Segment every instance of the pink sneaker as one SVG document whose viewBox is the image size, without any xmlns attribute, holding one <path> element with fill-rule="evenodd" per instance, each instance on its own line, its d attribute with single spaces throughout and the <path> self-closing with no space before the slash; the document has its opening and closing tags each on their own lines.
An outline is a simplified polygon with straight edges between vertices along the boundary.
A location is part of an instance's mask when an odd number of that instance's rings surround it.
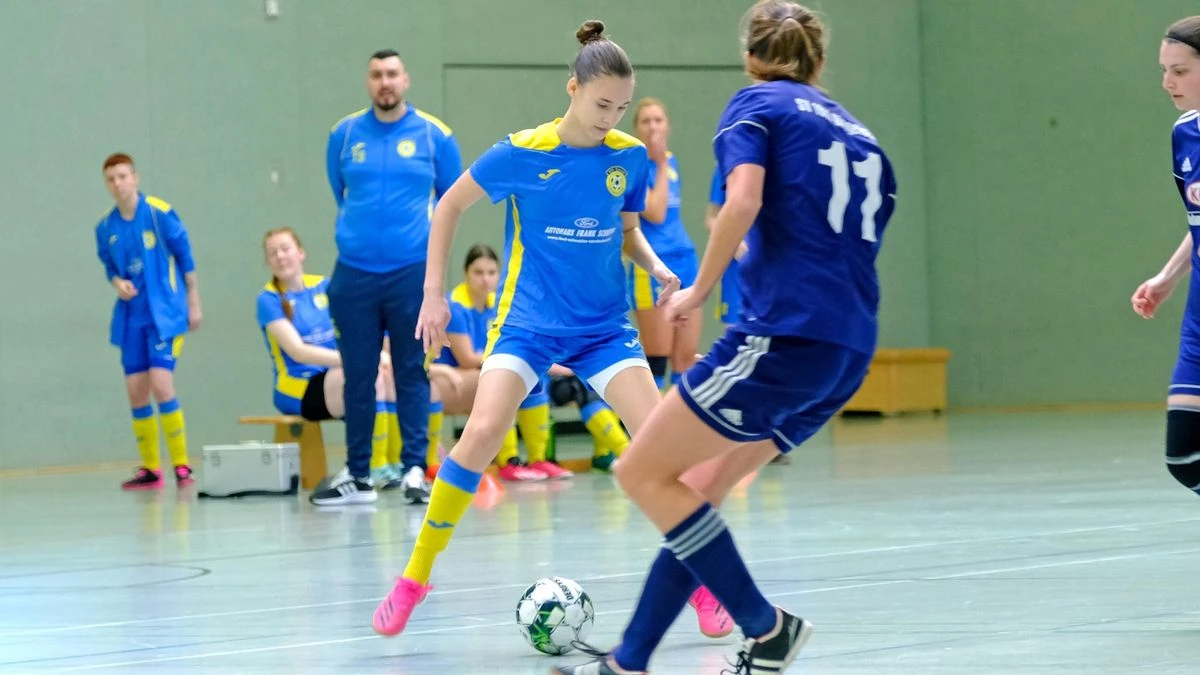
<svg viewBox="0 0 1200 675">
<path fill-rule="evenodd" d="M 429 585 L 422 585 L 412 580 L 405 578 L 399 578 L 394 588 L 380 604 L 374 613 L 372 622 L 373 628 L 378 634 L 389 637 L 397 635 L 403 631 L 416 605 L 422 602 L 433 587 Z"/>
<path fill-rule="evenodd" d="M 503 480 L 509 482 L 528 482 L 545 481 L 550 477 L 547 474 L 531 467 L 524 466 L 514 459 L 498 471 L 499 477 Z"/>
<path fill-rule="evenodd" d="M 177 483 L 177 487 L 182 488 L 191 485 L 195 483 L 192 470 L 188 465 L 180 465 L 173 468 Z"/>
<path fill-rule="evenodd" d="M 556 463 L 545 460 L 532 463 L 527 468 L 538 471 L 546 475 L 548 480 L 555 480 L 568 479 L 574 476 L 573 472 L 564 468 Z"/>
<path fill-rule="evenodd" d="M 163 481 L 162 472 L 148 469 L 144 467 L 141 467 L 135 472 L 134 477 L 122 483 L 122 490 L 136 490 L 159 489 L 163 487 Z"/>
<path fill-rule="evenodd" d="M 734 626 L 732 619 L 716 598 L 705 587 L 701 586 L 693 593 L 688 602 L 696 611 L 701 633 L 710 638 L 721 638 L 730 634 Z"/>
</svg>

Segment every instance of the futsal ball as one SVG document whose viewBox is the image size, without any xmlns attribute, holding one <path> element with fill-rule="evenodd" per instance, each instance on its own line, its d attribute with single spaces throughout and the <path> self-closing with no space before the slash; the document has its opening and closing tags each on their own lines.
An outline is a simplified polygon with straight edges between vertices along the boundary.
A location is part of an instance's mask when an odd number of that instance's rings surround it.
<svg viewBox="0 0 1200 675">
<path fill-rule="evenodd" d="M 592 603 L 586 592 L 573 580 L 555 576 L 540 579 L 526 589 L 517 604 L 516 619 L 520 632 L 534 649 L 545 654 L 558 655 L 570 652 L 573 648 L 573 642 L 585 640 L 594 623 L 594 611 Z"/>
</svg>

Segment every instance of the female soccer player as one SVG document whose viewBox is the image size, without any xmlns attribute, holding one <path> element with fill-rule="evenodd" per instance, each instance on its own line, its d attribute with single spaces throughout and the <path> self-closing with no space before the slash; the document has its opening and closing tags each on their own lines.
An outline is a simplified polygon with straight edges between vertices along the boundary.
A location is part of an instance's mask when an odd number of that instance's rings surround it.
<svg viewBox="0 0 1200 675">
<path fill-rule="evenodd" d="M 117 293 L 110 330 L 110 343 L 120 348 L 134 432 L 142 462 L 132 478 L 121 484 L 125 490 L 157 489 L 163 486 L 159 445 L 159 428 L 150 399 L 153 394 L 178 488 L 194 483 L 188 461 L 184 414 L 176 397 L 173 373 L 185 333 L 199 329 L 202 315 L 195 265 L 187 231 L 172 206 L 161 199 L 140 193 L 140 177 L 129 154 L 117 153 L 106 158 L 102 170 L 107 189 L 116 203 L 95 227 L 97 253 L 109 282 Z"/>
<path fill-rule="evenodd" d="M 488 150 L 455 183 L 437 205 L 430 240 L 424 299 L 416 332 L 427 348 L 445 343 L 449 312 L 443 290 L 445 268 L 455 226 L 466 208 L 486 195 L 494 202 L 507 200 L 506 249 L 507 266 L 474 407 L 462 436 L 441 467 L 415 548 L 402 577 L 374 614 L 373 629 L 387 636 L 402 632 L 415 605 L 424 600 L 434 559 L 448 544 L 455 527 L 469 506 L 483 471 L 495 456 L 520 403 L 555 362 L 571 369 L 603 396 L 634 431 L 660 399 L 634 328 L 628 324 L 621 251 L 652 274 L 662 286 L 661 303 L 678 288 L 679 279 L 658 259 L 638 228 L 638 215 L 644 210 L 648 163 L 644 144 L 614 128 L 631 102 L 634 86 L 632 66 L 622 48 L 602 36 L 603 23 L 589 20 L 576 32 L 581 45 L 566 86 L 571 102 L 564 117 L 511 135 Z M 564 267 L 573 271 L 567 278 L 560 273 Z"/>
<path fill-rule="evenodd" d="M 1198 264 L 1195 242 L 1200 234 L 1200 87 L 1200 15 L 1178 20 L 1169 27 L 1160 47 L 1159 61 L 1164 74 L 1162 83 L 1177 109 L 1184 111 L 1175 123 L 1172 134 L 1173 171 L 1187 215 L 1189 230 L 1179 247 L 1158 274 L 1140 285 L 1132 296 L 1133 311 L 1149 320 L 1183 278 L 1190 275 L 1190 288 L 1182 325 L 1179 352 L 1167 399 L 1166 465 L 1169 471 L 1182 485 L 1200 494 L 1200 279 L 1194 271 Z"/>
<path fill-rule="evenodd" d="M 703 304 L 743 239 L 749 239 L 741 273 L 746 293 L 741 317 L 654 410 L 615 469 L 619 483 L 666 537 L 620 646 L 588 664 L 554 670 L 567 675 L 605 675 L 646 672 L 651 654 L 699 579 L 725 607 L 747 638 L 735 669 L 740 674 L 781 673 L 793 661 L 811 631 L 811 624 L 770 604 L 756 587 L 719 514 L 710 505 L 746 474 L 768 462 L 777 450 L 790 451 L 811 436 L 840 408 L 861 383 L 876 345 L 878 282 L 874 265 L 881 235 L 893 212 L 895 184 L 891 166 L 870 131 L 815 86 L 825 61 L 824 28 L 810 9 L 785 0 L 761 0 L 746 13 L 744 43 L 746 71 L 756 83 L 737 92 L 724 111 L 713 144 L 727 192 L 694 286 L 674 295 L 667 316 L 675 321 Z M 681 476 L 698 473 L 706 480 L 683 482 Z"/>
<path fill-rule="evenodd" d="M 681 185 L 678 161 L 668 148 L 670 125 L 665 104 L 657 99 L 648 96 L 637 103 L 634 115 L 634 132 L 646 146 L 654 170 L 649 171 L 646 198 L 646 210 L 642 212 L 640 221 L 641 229 L 657 255 L 680 277 L 681 286 L 686 287 L 694 283 L 697 264 L 695 248 L 687 233 L 681 217 Z M 698 310 L 680 325 L 673 325 L 664 320 L 664 309 L 655 305 L 660 288 L 647 272 L 634 264 L 628 266 L 628 286 L 631 306 L 635 310 L 637 325 L 650 368 L 660 389 L 664 386 L 668 364 L 671 372 L 671 384 L 677 383 L 681 374 L 690 368 L 695 359 L 702 328 L 702 313 Z"/>
<path fill-rule="evenodd" d="M 456 368 L 464 384 L 456 395 L 445 402 L 446 411 L 453 415 L 469 415 L 475 399 L 489 328 L 497 315 L 495 293 L 499 271 L 499 257 L 492 248 L 484 244 L 475 244 L 468 250 L 464 265 L 464 280 L 446 295 L 451 315 L 446 331 L 449 345 L 443 348 L 436 362 Z M 509 427 L 496 460 L 501 480 L 513 482 L 528 482 L 570 478 L 574 473 L 546 459 L 549 434 L 549 399 L 543 380 L 521 403 L 517 413 L 517 424 L 524 438 L 528 456 L 528 464 L 521 463 L 518 455 L 516 427 Z M 435 458 L 429 457 L 430 464 L 438 462 Z"/>
<path fill-rule="evenodd" d="M 257 318 L 275 373 L 274 404 L 281 413 L 301 416 L 313 421 L 343 418 L 345 410 L 342 359 L 337 347 L 327 294 L 329 280 L 322 276 L 305 274 L 303 267 L 306 254 L 299 238 L 290 227 L 268 230 L 263 241 L 264 255 L 273 277 L 258 294 L 256 302 Z M 397 465 L 386 477 L 381 471 L 376 485 L 387 485 L 387 478 L 398 479 L 400 442 L 393 378 L 387 348 L 380 353 L 381 362 L 376 379 L 377 409 L 371 462 L 377 469 L 391 463 Z M 444 367 L 431 373 L 431 392 L 437 406 L 442 391 L 452 389 L 454 374 Z M 355 493 L 360 501 L 375 501 L 374 490 Z M 314 495 L 314 504 L 326 505 Z"/>
</svg>

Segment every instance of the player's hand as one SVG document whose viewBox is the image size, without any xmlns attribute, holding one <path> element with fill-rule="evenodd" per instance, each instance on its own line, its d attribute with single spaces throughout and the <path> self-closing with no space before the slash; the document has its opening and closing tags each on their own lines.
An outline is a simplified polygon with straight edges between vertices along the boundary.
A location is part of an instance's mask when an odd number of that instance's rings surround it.
<svg viewBox="0 0 1200 675">
<path fill-rule="evenodd" d="M 689 314 L 703 305 L 705 297 L 695 292 L 695 286 L 680 290 L 672 295 L 669 301 L 666 305 L 665 314 L 667 321 L 675 325 L 681 325 L 686 323 Z"/>
<path fill-rule="evenodd" d="M 1169 297 L 1174 289 L 1175 284 L 1157 276 L 1142 283 L 1131 296 L 1132 310 L 1144 319 L 1152 319 L 1159 305 Z"/>
<path fill-rule="evenodd" d="M 439 348 L 450 345 L 445 330 L 450 320 L 450 312 L 447 300 L 442 294 L 431 295 L 427 293 L 422 303 L 415 332 L 415 338 L 422 341 L 424 351 L 428 354 L 435 345 Z"/>
<path fill-rule="evenodd" d="M 203 317 L 201 308 L 199 304 L 189 303 L 188 314 L 188 326 L 189 332 L 193 332 L 199 330 L 201 326 Z"/>
<path fill-rule="evenodd" d="M 664 134 L 654 134 L 648 140 L 646 144 L 649 159 L 656 164 L 661 164 L 668 161 L 668 150 Z"/>
<path fill-rule="evenodd" d="M 660 286 L 659 296 L 655 306 L 661 307 L 664 306 L 673 294 L 680 289 L 681 282 L 679 277 L 670 270 L 665 264 L 660 261 L 648 271 L 656 280 Z"/>
<path fill-rule="evenodd" d="M 117 277 L 113 277 L 112 284 L 120 299 L 127 301 L 136 296 L 138 292 L 132 281 Z"/>
</svg>

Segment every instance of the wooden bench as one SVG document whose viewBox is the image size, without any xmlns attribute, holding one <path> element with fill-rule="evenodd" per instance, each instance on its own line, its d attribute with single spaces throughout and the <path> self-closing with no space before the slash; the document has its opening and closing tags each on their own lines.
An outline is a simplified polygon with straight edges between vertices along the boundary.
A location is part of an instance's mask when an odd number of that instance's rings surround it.
<svg viewBox="0 0 1200 675">
<path fill-rule="evenodd" d="M 300 416 L 284 415 L 267 415 L 263 416 L 243 416 L 239 418 L 239 424 L 250 425 L 274 425 L 274 443 L 297 443 L 299 447 L 301 477 L 300 480 L 302 489 L 313 489 L 327 474 L 326 452 L 322 432 L 319 423 L 306 420 Z"/>
<path fill-rule="evenodd" d="M 947 408 L 946 377 L 946 365 L 952 354 L 944 348 L 912 348 L 908 349 L 878 349 L 873 358 L 867 375 L 861 387 L 843 408 L 841 412 L 875 412 L 887 415 L 903 412 L 926 411 L 940 413 Z"/>
</svg>

